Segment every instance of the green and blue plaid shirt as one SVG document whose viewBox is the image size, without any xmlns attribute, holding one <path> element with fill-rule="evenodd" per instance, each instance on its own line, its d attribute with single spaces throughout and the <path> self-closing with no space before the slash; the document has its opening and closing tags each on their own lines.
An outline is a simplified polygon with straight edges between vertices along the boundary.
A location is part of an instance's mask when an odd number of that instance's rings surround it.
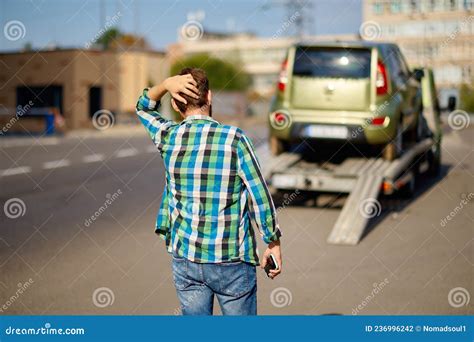
<svg viewBox="0 0 474 342">
<path fill-rule="evenodd" d="M 278 240 L 281 235 L 277 221 L 275 208 L 261 171 L 252 145 L 241 129 L 228 125 L 223 125 L 206 115 L 191 115 L 179 124 L 167 119 L 157 111 L 160 103 L 149 99 L 146 88 L 138 101 L 136 109 L 139 117 L 163 158 L 166 171 L 166 183 L 156 223 L 156 231 L 166 242 L 168 251 L 195 262 L 206 263 L 216 263 L 241 260 L 258 266 L 258 257 L 254 230 L 250 220 L 255 221 L 261 235 L 266 243 Z"/>
</svg>

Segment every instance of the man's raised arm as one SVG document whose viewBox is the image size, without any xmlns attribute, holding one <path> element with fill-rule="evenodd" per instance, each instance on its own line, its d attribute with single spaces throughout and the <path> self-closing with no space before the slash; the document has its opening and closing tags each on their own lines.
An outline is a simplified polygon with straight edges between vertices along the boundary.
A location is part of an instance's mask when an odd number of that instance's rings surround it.
<svg viewBox="0 0 474 342">
<path fill-rule="evenodd" d="M 167 78 L 160 84 L 151 88 L 144 89 L 143 93 L 139 98 L 136 107 L 137 115 L 155 144 L 161 149 L 167 133 L 170 127 L 176 123 L 168 119 L 158 112 L 161 99 L 168 91 L 174 100 L 186 103 L 186 100 L 180 95 L 183 94 L 198 98 L 196 83 L 190 74 L 186 75 L 180 75 Z"/>
</svg>

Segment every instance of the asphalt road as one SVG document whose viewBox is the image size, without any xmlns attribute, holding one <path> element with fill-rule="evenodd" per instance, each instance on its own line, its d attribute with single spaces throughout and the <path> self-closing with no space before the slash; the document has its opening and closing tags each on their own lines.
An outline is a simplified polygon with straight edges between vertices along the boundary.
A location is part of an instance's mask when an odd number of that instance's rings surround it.
<svg viewBox="0 0 474 342">
<path fill-rule="evenodd" d="M 163 168 L 161 160 L 144 131 L 133 129 L 111 134 L 34 140 L 0 142 L 0 270 L 0 314 L 177 314 L 179 310 L 171 275 L 170 260 L 161 241 L 154 233 L 154 222 L 163 186 Z M 341 199 L 333 203 L 332 198 L 319 198 L 317 206 L 308 198 L 300 195 L 289 205 L 279 210 L 284 258 L 283 274 L 273 282 L 259 272 L 259 314 L 470 314 L 474 312 L 470 295 L 474 295 L 473 278 L 473 200 L 469 194 L 474 193 L 473 126 L 460 131 L 447 131 L 443 145 L 443 172 L 439 179 L 423 179 L 413 200 L 381 199 L 383 211 L 374 221 L 359 245 L 353 247 L 329 245 L 325 242 L 340 211 Z M 252 135 L 258 140 L 263 135 L 258 128 Z M 449 215 L 453 217 L 443 225 L 442 220 Z"/>
</svg>

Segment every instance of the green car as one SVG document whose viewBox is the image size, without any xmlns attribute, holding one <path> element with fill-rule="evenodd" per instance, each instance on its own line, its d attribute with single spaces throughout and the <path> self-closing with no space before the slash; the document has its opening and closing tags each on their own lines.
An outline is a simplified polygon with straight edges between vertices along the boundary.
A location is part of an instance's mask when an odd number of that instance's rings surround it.
<svg viewBox="0 0 474 342">
<path fill-rule="evenodd" d="M 303 140 L 349 142 L 354 145 L 362 144 L 379 146 L 384 158 L 390 160 L 397 158 L 402 152 L 406 142 L 419 140 L 422 133 L 422 98 L 420 81 L 423 76 L 423 70 L 411 71 L 396 44 L 355 41 L 353 42 L 342 42 L 310 44 L 301 43 L 289 48 L 286 59 L 283 63 L 277 86 L 277 93 L 272 103 L 269 117 L 270 129 L 270 146 L 273 153 L 278 154 L 290 150 L 292 146 Z"/>
</svg>

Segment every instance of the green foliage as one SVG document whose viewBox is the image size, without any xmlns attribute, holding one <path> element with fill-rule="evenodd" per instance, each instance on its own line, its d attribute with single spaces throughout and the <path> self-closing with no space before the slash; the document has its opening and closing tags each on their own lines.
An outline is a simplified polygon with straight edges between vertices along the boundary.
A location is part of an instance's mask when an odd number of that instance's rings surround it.
<svg viewBox="0 0 474 342">
<path fill-rule="evenodd" d="M 460 88 L 460 108 L 468 112 L 474 113 L 474 79 L 471 85 L 466 84 L 462 84 Z"/>
<path fill-rule="evenodd" d="M 103 49 L 107 49 L 111 46 L 112 42 L 122 36 L 122 33 L 115 27 L 111 27 L 101 34 L 101 36 L 96 39 L 95 43 L 102 45 Z"/>
<path fill-rule="evenodd" d="M 206 71 L 210 84 L 210 88 L 216 90 L 239 91 L 245 91 L 249 83 L 249 78 L 247 74 L 233 64 L 233 63 L 212 57 L 206 54 L 198 54 L 178 60 L 171 66 L 170 73 L 172 75 L 177 75 L 184 67 L 195 67 L 200 68 Z"/>
</svg>

